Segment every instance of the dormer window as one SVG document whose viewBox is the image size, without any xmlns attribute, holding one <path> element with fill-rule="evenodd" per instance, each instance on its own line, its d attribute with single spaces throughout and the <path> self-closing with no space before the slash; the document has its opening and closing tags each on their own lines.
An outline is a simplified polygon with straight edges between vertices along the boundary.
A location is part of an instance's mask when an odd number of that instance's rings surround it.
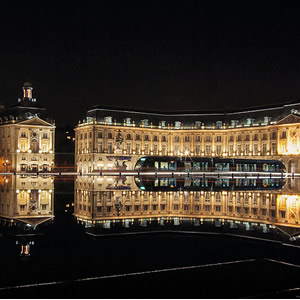
<svg viewBox="0 0 300 300">
<path fill-rule="evenodd" d="M 141 120 L 143 126 L 145 127 L 149 126 L 149 120 L 147 119 L 143 119 L 145 120 Z"/>
<path fill-rule="evenodd" d="M 264 123 L 267 124 L 270 122 L 271 118 L 272 117 L 265 116 L 264 119 Z"/>
<path fill-rule="evenodd" d="M 104 119 L 105 123 L 106 121 L 106 124 L 111 125 L 112 123 L 112 116 L 108 116 L 104 117 Z"/>
<path fill-rule="evenodd" d="M 179 121 L 175 121 L 175 129 L 180 129 L 181 127 L 181 122 Z"/>
<path fill-rule="evenodd" d="M 254 119 L 251 118 L 247 118 L 247 125 L 251 126 L 253 123 Z"/>
<path fill-rule="evenodd" d="M 217 121 L 216 124 L 216 128 L 222 128 L 222 121 Z"/>
<path fill-rule="evenodd" d="M 165 129 L 163 128 L 166 128 L 166 121 L 160 121 L 159 124 L 161 127 L 161 128 Z"/>
<path fill-rule="evenodd" d="M 237 120 L 231 120 L 231 126 L 237 126 L 237 125 L 239 121 Z"/>
<path fill-rule="evenodd" d="M 195 129 L 200 129 L 201 127 L 201 122 L 200 121 L 196 121 L 195 124 Z"/>
<path fill-rule="evenodd" d="M 128 127 L 131 123 L 131 118 L 125 118 L 124 121 L 124 122 Z"/>
</svg>

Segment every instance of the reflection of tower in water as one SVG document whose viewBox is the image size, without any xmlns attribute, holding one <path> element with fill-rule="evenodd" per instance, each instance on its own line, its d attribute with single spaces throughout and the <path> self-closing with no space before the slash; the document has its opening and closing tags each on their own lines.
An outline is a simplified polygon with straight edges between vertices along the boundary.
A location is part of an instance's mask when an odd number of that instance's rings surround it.
<svg viewBox="0 0 300 300">
<path fill-rule="evenodd" d="M 54 185 L 53 178 L 48 176 L 15 175 L 0 181 L 0 220 L 2 229 L 5 234 L 16 237 L 16 243 L 20 248 L 20 256 L 25 257 L 30 256 L 30 248 L 34 243 L 35 237 L 41 235 L 41 228 L 47 224 L 51 224 L 54 218 Z"/>
</svg>

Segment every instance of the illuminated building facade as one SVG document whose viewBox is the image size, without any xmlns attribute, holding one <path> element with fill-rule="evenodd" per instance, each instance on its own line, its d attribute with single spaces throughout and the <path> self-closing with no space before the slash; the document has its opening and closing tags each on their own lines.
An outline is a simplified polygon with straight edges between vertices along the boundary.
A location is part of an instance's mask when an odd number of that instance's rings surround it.
<svg viewBox="0 0 300 300">
<path fill-rule="evenodd" d="M 53 193 L 54 187 L 53 178 L 46 176 L 34 176 L 25 174 L 27 172 L 44 172 L 51 171 L 54 166 L 54 154 L 55 122 L 47 117 L 45 108 L 40 107 L 36 105 L 36 99 L 32 98 L 32 85 L 26 81 L 23 86 L 23 98 L 18 100 L 18 104 L 5 110 L 0 113 L 0 172 L 25 172 L 23 175 L 11 176 L 9 175 L 0 177 L 0 217 L 12 220 L 28 220 L 29 224 L 36 224 L 31 220 L 35 219 L 40 220 L 53 218 Z"/>
<path fill-rule="evenodd" d="M 125 169 L 132 170 L 138 159 L 145 155 L 194 156 L 213 156 L 239 158 L 276 159 L 284 162 L 289 172 L 296 172 L 300 171 L 299 158 L 299 147 L 300 103 L 243 111 L 212 113 L 200 113 L 168 114 L 96 107 L 88 112 L 86 119 L 75 128 L 75 161 L 78 172 L 88 172 L 109 169 L 121 170 Z M 102 177 L 78 176 L 75 185 L 75 215 L 79 220 L 93 224 L 110 220 L 151 219 L 156 218 L 196 218 L 200 219 L 211 218 L 215 219 L 222 218 L 238 221 L 292 226 L 299 227 L 299 195 L 300 187 L 296 185 L 296 181 L 288 179 L 287 183 L 283 190 L 275 191 L 226 191 L 221 192 L 205 191 L 190 191 L 152 192 L 139 190 L 132 177 Z"/>
</svg>

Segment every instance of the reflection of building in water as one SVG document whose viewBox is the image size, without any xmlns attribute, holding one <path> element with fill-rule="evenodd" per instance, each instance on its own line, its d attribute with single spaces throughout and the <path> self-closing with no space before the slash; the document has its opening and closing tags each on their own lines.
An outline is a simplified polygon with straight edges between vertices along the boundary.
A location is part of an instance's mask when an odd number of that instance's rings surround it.
<svg viewBox="0 0 300 300">
<path fill-rule="evenodd" d="M 32 85 L 26 81 L 23 86 L 23 98 L 18 100 L 18 104 L 5 110 L 0 113 L 0 171 L 31 171 L 35 172 L 42 171 L 50 171 L 54 165 L 54 143 L 55 125 L 53 120 L 49 119 L 46 115 L 46 110 L 36 105 L 36 99 L 32 98 Z"/>
<path fill-rule="evenodd" d="M 46 176 L 32 176 L 24 175 L 11 176 L 0 177 L 1 181 L 0 182 L 0 217 L 4 223 L 9 223 L 12 225 L 18 225 L 23 224 L 25 227 L 34 228 L 40 224 L 53 219 L 54 217 L 54 187 L 53 178 Z"/>
<path fill-rule="evenodd" d="M 246 190 L 238 191 L 142 191 L 133 186 L 130 190 L 116 190 L 107 189 L 107 184 L 110 178 L 99 178 L 98 177 L 78 177 L 75 186 L 75 207 L 74 214 L 77 219 L 89 223 L 93 223 L 102 222 L 106 220 L 146 218 L 159 218 L 163 217 L 172 218 L 223 218 L 248 222 L 254 222 L 278 225 L 299 226 L 299 203 L 298 196 L 284 195 L 282 190 L 272 191 L 265 190 L 261 191 Z"/>
</svg>

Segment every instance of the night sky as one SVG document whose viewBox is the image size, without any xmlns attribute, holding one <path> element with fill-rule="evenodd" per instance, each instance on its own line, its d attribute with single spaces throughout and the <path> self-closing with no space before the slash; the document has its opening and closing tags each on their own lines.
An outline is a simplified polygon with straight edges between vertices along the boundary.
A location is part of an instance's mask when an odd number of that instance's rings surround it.
<svg viewBox="0 0 300 300">
<path fill-rule="evenodd" d="M 0 14 L 0 60 L 1 102 L 7 106 L 16 104 L 17 99 L 22 97 L 22 85 L 26 80 L 33 83 L 33 96 L 41 106 L 46 107 L 51 115 L 56 119 L 57 126 L 69 125 L 73 126 L 84 117 L 86 111 L 96 104 L 158 110 L 207 110 L 239 108 L 267 104 L 295 101 L 300 99 L 300 20 L 297 1 L 244 1 L 125 1 L 121 2 L 105 1 L 96 6 L 83 7 L 83 3 L 70 7 L 30 7 L 27 2 L 24 7 L 2 8 Z"/>
</svg>

